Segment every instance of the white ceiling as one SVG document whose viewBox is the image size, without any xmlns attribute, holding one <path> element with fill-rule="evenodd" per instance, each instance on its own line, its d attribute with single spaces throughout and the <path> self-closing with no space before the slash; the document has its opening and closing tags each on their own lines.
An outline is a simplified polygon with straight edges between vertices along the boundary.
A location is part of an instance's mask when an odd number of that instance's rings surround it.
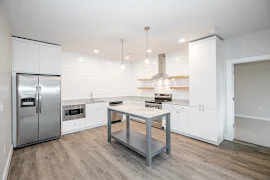
<svg viewBox="0 0 270 180">
<path fill-rule="evenodd" d="M 125 54 L 132 52 L 131 60 L 142 60 L 145 56 L 145 32 L 143 28 L 146 24 L 151 27 L 149 33 L 150 49 L 152 49 L 151 57 L 161 53 L 176 51 L 187 48 L 187 43 L 183 44 L 178 43 L 179 38 L 185 38 L 190 41 L 196 39 L 209 35 L 209 29 L 213 27 L 219 27 L 217 34 L 224 39 L 230 38 L 238 35 L 270 28 L 270 0 L 78 0 L 74 1 L 70 0 L 1 0 L 10 18 L 12 34 L 17 36 L 54 43 L 62 45 L 62 49 L 74 52 L 93 55 L 93 49 L 99 49 L 100 53 L 97 56 L 115 59 L 121 59 L 121 38 L 126 38 L 125 49 Z"/>
</svg>

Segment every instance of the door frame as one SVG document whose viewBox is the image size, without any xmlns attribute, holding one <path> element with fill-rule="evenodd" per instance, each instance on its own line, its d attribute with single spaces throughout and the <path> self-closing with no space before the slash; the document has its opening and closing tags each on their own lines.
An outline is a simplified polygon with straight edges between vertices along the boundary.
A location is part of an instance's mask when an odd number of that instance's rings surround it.
<svg viewBox="0 0 270 180">
<path fill-rule="evenodd" d="M 234 114 L 235 116 L 234 107 L 234 99 L 233 101 L 234 95 L 234 66 L 235 64 L 239 64 L 253 62 L 257 62 L 261 61 L 270 60 L 270 54 L 266 55 L 258 56 L 243 58 L 227 60 L 226 63 L 226 79 L 227 83 L 226 87 L 227 93 L 227 118 L 225 128 L 226 126 L 225 135 L 225 139 L 231 141 L 234 139 L 235 135 L 235 129 L 234 125 L 235 123 Z"/>
</svg>

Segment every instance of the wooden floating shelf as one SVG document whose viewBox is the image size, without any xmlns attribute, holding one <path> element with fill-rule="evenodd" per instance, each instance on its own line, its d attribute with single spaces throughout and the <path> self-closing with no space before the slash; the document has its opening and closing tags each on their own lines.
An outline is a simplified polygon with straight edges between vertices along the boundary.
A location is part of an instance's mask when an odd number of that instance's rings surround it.
<svg viewBox="0 0 270 180">
<path fill-rule="evenodd" d="M 176 87 L 175 85 L 174 87 L 170 87 L 170 89 L 181 90 L 189 89 L 189 86 L 178 86 Z"/>
<path fill-rule="evenodd" d="M 154 89 L 154 87 L 139 87 L 136 89 L 149 90 Z"/>
<path fill-rule="evenodd" d="M 137 79 L 137 81 L 150 81 L 152 79 L 146 78 L 139 78 L 141 79 Z"/>
<path fill-rule="evenodd" d="M 178 76 L 170 76 L 171 79 L 176 79 L 185 78 L 189 78 L 189 75 L 180 75 Z"/>
</svg>

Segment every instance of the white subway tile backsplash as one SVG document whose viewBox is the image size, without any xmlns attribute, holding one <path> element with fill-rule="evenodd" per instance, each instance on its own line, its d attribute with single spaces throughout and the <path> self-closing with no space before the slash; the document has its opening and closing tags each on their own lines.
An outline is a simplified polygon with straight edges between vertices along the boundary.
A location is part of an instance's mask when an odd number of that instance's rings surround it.
<svg viewBox="0 0 270 180">
<path fill-rule="evenodd" d="M 188 85 L 189 80 L 188 78 L 182 79 L 174 79 L 161 81 L 136 81 L 140 78 L 150 78 L 158 72 L 157 57 L 152 57 L 149 64 L 145 65 L 143 60 L 131 63 L 132 62 L 125 62 L 125 70 L 122 70 L 120 61 L 88 56 L 71 52 L 63 51 L 62 54 L 62 100 L 73 99 L 81 99 L 90 98 L 92 92 L 94 98 L 100 97 L 127 96 L 133 95 L 142 96 L 153 97 L 155 93 L 172 93 L 174 99 L 188 99 L 188 90 L 171 90 L 170 87 L 175 86 Z M 166 54 L 166 71 L 169 76 L 178 75 L 184 75 L 188 74 L 188 50 L 181 50 L 183 51 L 174 52 Z M 138 87 L 154 87 L 154 90 L 139 90 Z"/>
</svg>

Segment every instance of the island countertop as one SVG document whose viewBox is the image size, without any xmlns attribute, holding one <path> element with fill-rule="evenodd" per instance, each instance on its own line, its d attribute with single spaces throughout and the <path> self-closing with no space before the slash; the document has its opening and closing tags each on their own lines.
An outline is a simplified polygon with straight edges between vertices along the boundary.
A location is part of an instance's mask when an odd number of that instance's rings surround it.
<svg viewBox="0 0 270 180">
<path fill-rule="evenodd" d="M 170 110 L 158 109 L 142 107 L 140 107 L 132 105 L 122 105 L 118 106 L 112 106 L 108 107 L 108 109 L 124 113 L 128 113 L 130 116 L 134 116 L 141 117 L 144 119 L 149 119 L 151 120 L 157 118 L 155 117 L 164 116 L 166 114 L 170 113 Z"/>
</svg>

